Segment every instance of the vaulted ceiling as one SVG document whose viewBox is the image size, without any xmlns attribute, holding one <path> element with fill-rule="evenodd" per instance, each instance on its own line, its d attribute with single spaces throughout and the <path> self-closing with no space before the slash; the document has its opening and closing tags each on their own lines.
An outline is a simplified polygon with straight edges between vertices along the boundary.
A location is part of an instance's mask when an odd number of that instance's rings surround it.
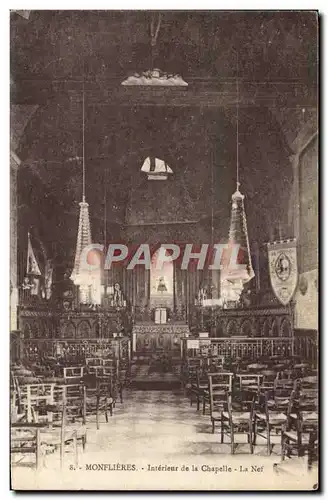
<svg viewBox="0 0 328 500">
<path fill-rule="evenodd" d="M 157 39 L 158 57 L 158 66 L 163 70 L 180 73 L 185 77 L 225 78 L 235 76 L 237 69 L 237 52 L 239 57 L 239 71 L 243 78 L 266 80 L 279 79 L 314 79 L 317 71 L 317 12 L 288 11 L 266 12 L 242 12 L 163 11 L 161 15 L 161 24 Z M 146 11 L 50 11 L 31 11 L 28 21 L 14 12 L 11 17 L 12 71 L 16 78 L 69 79 L 111 80 L 124 77 L 130 71 L 149 69 L 150 58 L 150 22 L 152 14 Z"/>
</svg>

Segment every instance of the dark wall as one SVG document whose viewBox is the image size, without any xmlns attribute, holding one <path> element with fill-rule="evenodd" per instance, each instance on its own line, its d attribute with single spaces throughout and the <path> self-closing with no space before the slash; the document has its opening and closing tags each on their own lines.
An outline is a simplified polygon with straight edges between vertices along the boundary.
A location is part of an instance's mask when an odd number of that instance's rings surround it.
<svg viewBox="0 0 328 500">
<path fill-rule="evenodd" d="M 89 103 L 86 108 L 85 148 L 86 170 L 86 198 L 89 204 L 93 242 L 104 243 L 125 239 L 130 242 L 166 241 L 197 242 L 225 241 L 228 237 L 232 195 L 236 188 L 236 118 L 234 109 L 164 108 L 148 107 L 130 108 L 94 106 Z M 68 266 L 73 262 L 77 233 L 79 206 L 82 196 L 82 168 L 81 97 L 74 100 L 58 95 L 58 101 L 38 109 L 28 126 L 21 144 L 20 153 L 23 162 L 19 172 L 19 249 L 26 247 L 26 234 L 28 226 L 36 226 L 41 238 L 59 260 L 66 261 Z M 288 149 L 279 126 L 267 108 L 254 107 L 240 110 L 239 127 L 239 172 L 242 191 L 244 195 L 250 241 L 265 242 L 277 235 L 278 225 L 287 215 L 286 198 L 289 194 L 292 173 Z M 167 181 L 149 181 L 140 170 L 144 160 L 150 153 L 168 162 L 174 173 Z M 185 223 L 193 225 L 192 231 Z"/>
<path fill-rule="evenodd" d="M 299 181 L 300 203 L 300 228 L 299 251 L 299 268 L 301 273 L 317 268 L 318 264 L 318 137 L 316 137 L 309 145 L 301 155 L 299 161 Z"/>
</svg>

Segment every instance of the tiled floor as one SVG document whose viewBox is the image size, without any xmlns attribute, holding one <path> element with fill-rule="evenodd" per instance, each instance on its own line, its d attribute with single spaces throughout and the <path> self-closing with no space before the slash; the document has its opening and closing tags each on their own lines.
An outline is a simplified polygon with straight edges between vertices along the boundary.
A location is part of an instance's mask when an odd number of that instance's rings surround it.
<svg viewBox="0 0 328 500">
<path fill-rule="evenodd" d="M 249 447 L 243 435 L 235 455 L 230 455 L 230 444 L 219 444 L 219 433 L 212 435 L 209 415 L 203 415 L 195 406 L 191 407 L 189 401 L 181 391 L 126 391 L 123 404 L 117 403 L 114 414 L 106 425 L 104 417 L 97 432 L 94 421 L 87 424 L 88 432 L 87 450 L 79 458 L 79 468 L 69 473 L 70 455 L 67 453 L 67 464 L 64 471 L 58 473 L 54 488 L 83 488 L 128 489 L 230 489 L 269 488 L 271 483 L 273 488 L 312 488 L 316 481 L 314 476 L 309 477 L 303 460 L 296 467 L 288 465 L 278 473 L 274 472 L 274 464 L 280 462 L 280 444 L 275 445 L 271 456 L 266 456 L 266 445 L 257 445 L 252 456 L 249 452 Z M 90 466 L 97 468 L 99 464 L 128 464 L 138 470 L 126 472 L 91 471 Z M 48 455 L 43 473 L 49 486 L 52 476 L 49 472 L 58 469 L 58 456 Z M 159 465 L 177 467 L 176 471 L 155 471 L 150 469 Z M 208 471 L 207 467 L 224 468 L 216 471 Z M 191 471 L 192 465 L 199 470 Z M 38 484 L 43 484 L 41 475 Z M 183 466 L 190 470 L 182 470 Z"/>
</svg>

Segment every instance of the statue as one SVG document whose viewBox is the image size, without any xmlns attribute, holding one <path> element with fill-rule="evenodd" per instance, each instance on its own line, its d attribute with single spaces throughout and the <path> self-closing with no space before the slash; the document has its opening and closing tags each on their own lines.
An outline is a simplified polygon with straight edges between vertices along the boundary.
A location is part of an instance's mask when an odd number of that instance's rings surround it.
<svg viewBox="0 0 328 500">
<path fill-rule="evenodd" d="M 207 299 L 207 292 L 206 288 L 202 286 L 199 290 L 198 293 L 198 301 L 200 305 L 202 305 L 203 301 Z"/>
<path fill-rule="evenodd" d="M 22 284 L 22 289 L 26 291 L 26 290 L 30 290 L 29 291 L 33 288 L 33 284 L 31 282 L 29 277 L 27 276 L 25 276 Z"/>
<path fill-rule="evenodd" d="M 163 293 L 163 292 L 167 292 L 167 288 L 165 282 L 164 277 L 160 277 L 159 280 L 158 286 L 157 287 L 157 291 Z"/>
<path fill-rule="evenodd" d="M 111 305 L 114 307 L 125 307 L 126 305 L 126 301 L 124 300 L 124 296 L 119 283 L 118 282 L 114 284 L 113 297 L 112 295 Z"/>
</svg>

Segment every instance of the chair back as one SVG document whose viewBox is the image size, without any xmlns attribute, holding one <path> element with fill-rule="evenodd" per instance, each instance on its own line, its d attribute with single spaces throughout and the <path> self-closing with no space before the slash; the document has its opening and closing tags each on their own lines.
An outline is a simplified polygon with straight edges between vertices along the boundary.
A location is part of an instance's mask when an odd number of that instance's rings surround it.
<svg viewBox="0 0 328 500">
<path fill-rule="evenodd" d="M 54 395 L 55 383 L 42 383 L 40 384 L 28 384 L 20 386 L 20 396 L 21 400 L 20 403 L 24 412 L 26 416 L 26 421 L 30 423 L 32 422 L 37 423 L 39 420 L 39 415 L 46 413 L 46 408 L 54 403 Z"/>
<path fill-rule="evenodd" d="M 97 372 L 101 371 L 103 366 L 102 359 L 97 357 L 92 357 L 94 358 L 86 358 L 86 365 L 87 371 L 89 374 L 93 374 L 95 375 L 99 374 Z"/>
<path fill-rule="evenodd" d="M 223 371 L 225 359 L 224 356 L 212 356 L 207 358 L 206 363 L 207 371 L 210 372 L 214 372 Z"/>
<path fill-rule="evenodd" d="M 275 386 L 275 382 L 278 377 L 278 373 L 277 373 L 273 370 L 263 370 L 262 375 L 262 381 L 261 383 L 260 390 L 263 394 L 266 390 L 273 390 Z"/>
<path fill-rule="evenodd" d="M 227 373 L 219 372 L 214 373 L 208 373 L 208 380 L 210 396 L 210 408 L 211 412 L 218 409 L 222 409 L 226 404 L 227 394 L 231 396 L 232 388 L 232 384 L 233 374 L 228 372 Z"/>
<path fill-rule="evenodd" d="M 300 389 L 297 400 L 295 404 L 296 410 L 298 413 L 307 412 L 318 412 L 318 390 Z"/>
<path fill-rule="evenodd" d="M 253 392 L 244 389 L 239 391 L 235 391 L 232 398 L 230 398 L 230 407 L 231 411 L 244 412 L 250 413 L 250 417 L 252 417 L 255 409 L 256 394 Z"/>
<path fill-rule="evenodd" d="M 38 469 L 40 465 L 41 453 L 40 428 L 36 425 L 32 427 L 27 424 L 15 423 L 11 425 L 10 449 L 11 455 L 11 466 L 26 466 Z M 35 455 L 35 459 L 28 462 L 22 460 L 22 457 L 31 456 Z M 16 462 L 12 457 L 17 454 L 19 457 Z"/>
<path fill-rule="evenodd" d="M 196 384 L 198 389 L 200 389 L 202 385 L 206 384 L 207 387 L 208 385 L 208 375 L 207 371 L 202 368 L 198 368 L 196 372 Z"/>
<path fill-rule="evenodd" d="M 84 373 L 84 367 L 82 366 L 71 366 L 69 367 L 64 367 L 63 370 L 63 374 L 65 381 L 65 383 L 71 384 L 72 383 L 78 383 L 83 379 Z"/>
<path fill-rule="evenodd" d="M 236 374 L 237 390 L 240 390 L 252 388 L 253 390 L 258 391 L 261 385 L 263 379 L 263 375 L 259 374 Z"/>
<path fill-rule="evenodd" d="M 79 419 L 85 420 L 85 406 L 86 398 L 85 385 L 81 383 L 77 384 L 71 384 L 57 385 L 55 388 L 55 401 L 56 409 L 54 410 L 53 421 L 59 421 L 61 415 L 64 411 L 64 416 L 67 422 L 75 421 Z"/>
<path fill-rule="evenodd" d="M 297 389 L 295 388 L 294 390 L 283 395 L 278 396 L 274 393 L 274 400 L 271 399 L 272 395 L 271 396 L 268 390 L 265 394 L 265 411 L 267 419 L 269 419 L 270 412 L 279 413 L 283 413 L 287 416 L 287 420 L 288 420 L 294 408 L 294 404 L 297 396 Z"/>
<path fill-rule="evenodd" d="M 118 361 L 115 359 L 111 358 L 107 358 L 102 360 L 102 364 L 104 376 L 110 376 L 114 378 L 118 375 L 119 365 Z"/>
</svg>

